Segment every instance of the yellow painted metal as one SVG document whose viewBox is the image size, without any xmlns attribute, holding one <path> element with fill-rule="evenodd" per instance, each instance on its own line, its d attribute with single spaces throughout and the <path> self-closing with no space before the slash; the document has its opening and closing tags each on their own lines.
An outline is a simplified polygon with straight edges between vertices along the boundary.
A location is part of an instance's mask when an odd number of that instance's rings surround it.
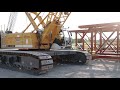
<svg viewBox="0 0 120 90">
<path fill-rule="evenodd" d="M 57 13 L 51 12 L 49 12 L 42 20 L 38 25 L 38 27 L 42 24 L 43 27 L 43 21 L 45 24 L 43 28 L 45 28 L 53 19 L 51 18 L 54 18 L 56 14 Z M 33 29 L 32 34 L 35 30 L 36 31 L 35 27 L 34 30 Z"/>
<path fill-rule="evenodd" d="M 42 21 L 42 17 L 40 16 L 37 17 L 39 21 L 40 22 Z M 31 12 L 37 16 L 39 14 L 36 12 Z M 44 22 L 41 23 L 42 25 L 43 28 L 45 25 L 45 23 Z"/>
<path fill-rule="evenodd" d="M 25 28 L 26 29 L 22 31 L 22 33 L 26 33 L 25 32 L 29 27 L 32 23 L 31 23 Z M 42 12 L 38 12 L 40 13 L 37 13 L 35 18 L 32 20 L 36 20 L 36 19 L 40 14 Z"/>
<path fill-rule="evenodd" d="M 6 45 L 6 48 L 14 48 L 12 47 L 17 48 L 21 48 L 19 49 L 25 48 L 36 49 L 40 48 L 38 47 L 38 43 L 37 34 L 33 33 L 14 33 L 12 34 L 6 34 L 3 40 L 4 40 L 4 44 Z"/>
<path fill-rule="evenodd" d="M 39 12 L 25 12 L 27 16 L 30 21 L 30 23 L 27 27 L 22 33 L 18 33 L 6 34 L 6 36 L 5 36 L 3 41 L 5 42 L 6 47 L 10 47 L 23 48 L 38 49 L 48 49 L 50 48 L 50 44 L 52 44 L 54 42 L 55 38 L 59 38 L 59 33 L 61 30 L 61 28 L 64 24 L 69 16 L 71 12 L 49 12 L 43 19 Z M 41 35 L 40 35 L 36 32 L 35 34 L 34 31 L 37 31 L 38 30 L 40 25 L 42 25 L 44 29 Z M 28 28 L 31 24 L 34 28 L 35 29 L 31 31 L 33 32 L 28 33 L 25 33 L 25 32 Z M 39 24 L 36 23 L 35 19 L 38 19 L 39 20 Z M 31 13 L 35 15 L 34 19 L 31 14 Z"/>
<path fill-rule="evenodd" d="M 52 22 L 45 28 L 41 38 L 40 44 L 41 43 L 40 49 L 44 49 L 42 48 L 49 49 L 50 48 L 49 44 L 52 44 L 55 39 L 59 33 L 60 29 L 60 26 L 57 24 L 56 23 L 58 22 L 54 21 Z M 48 44 L 48 46 L 46 45 L 43 44 Z"/>
<path fill-rule="evenodd" d="M 31 15 L 27 12 L 25 12 L 28 18 L 32 24 L 35 30 L 39 29 L 38 28 L 38 27 Z"/>
<path fill-rule="evenodd" d="M 53 21 L 52 19 L 50 23 L 48 23 L 50 24 L 45 27 L 41 37 L 40 44 L 41 44 L 40 48 L 43 49 L 44 48 L 45 49 L 49 49 L 50 47 L 50 43 L 51 45 L 54 41 L 56 37 L 57 38 L 58 37 L 59 39 L 59 33 L 61 30 L 61 28 L 69 16 L 70 15 L 70 11 L 69 13 L 65 12 L 67 13 L 60 12 L 56 12 L 54 15 Z M 46 48 L 44 44 L 46 43 L 46 45 L 47 43 Z"/>
</svg>

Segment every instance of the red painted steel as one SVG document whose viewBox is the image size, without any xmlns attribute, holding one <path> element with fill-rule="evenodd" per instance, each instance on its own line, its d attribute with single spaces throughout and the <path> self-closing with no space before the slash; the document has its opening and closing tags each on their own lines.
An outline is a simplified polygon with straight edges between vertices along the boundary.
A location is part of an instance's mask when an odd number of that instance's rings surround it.
<svg viewBox="0 0 120 90">
<path fill-rule="evenodd" d="M 82 49 L 80 50 L 84 50 L 86 49 L 85 45 L 86 46 L 91 50 L 89 50 L 90 52 L 93 56 L 93 58 L 109 58 L 120 59 L 120 45 L 119 47 L 120 43 L 119 44 L 120 38 L 119 40 L 120 36 L 120 22 L 116 22 L 112 23 L 107 23 L 101 24 L 85 25 L 79 26 L 80 30 L 70 30 L 71 33 L 75 33 L 75 44 L 77 47 L 78 43 L 78 39 L 82 40 L 80 41 L 82 44 Z M 109 35 L 104 33 L 107 33 L 105 32 L 112 33 Z M 99 39 L 98 41 L 97 39 L 97 35 Z M 80 38 L 77 37 L 81 36 L 80 37 Z M 94 51 L 94 56 L 93 54 Z M 88 35 L 89 33 L 89 37 Z"/>
</svg>

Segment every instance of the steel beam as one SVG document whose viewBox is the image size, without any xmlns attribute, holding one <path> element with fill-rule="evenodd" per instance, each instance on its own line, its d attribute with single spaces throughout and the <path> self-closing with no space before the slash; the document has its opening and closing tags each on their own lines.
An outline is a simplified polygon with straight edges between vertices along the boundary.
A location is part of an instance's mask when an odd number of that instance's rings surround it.
<svg viewBox="0 0 120 90">
<path fill-rule="evenodd" d="M 101 58 L 101 57 L 105 58 L 109 58 L 120 59 L 120 58 L 119 54 L 120 56 L 119 49 L 120 49 L 119 44 L 120 44 L 119 42 L 120 38 L 119 40 L 120 36 L 119 38 L 120 34 L 119 36 L 120 32 L 120 22 L 117 22 L 113 23 L 105 23 L 101 24 L 87 25 L 79 26 L 80 30 L 70 30 L 70 32 L 74 32 L 79 34 L 81 38 L 81 40 L 83 44 L 83 51 L 85 48 L 85 44 L 84 46 L 85 42 L 91 50 L 90 49 L 91 53 L 94 49 L 96 51 L 96 55 L 93 56 L 96 56 L 97 55 L 96 59 L 97 58 Z M 97 34 L 99 34 L 99 44 L 98 44 L 97 45 L 96 38 Z M 109 36 L 104 33 L 105 32 L 111 32 L 111 34 Z M 90 43 L 90 44 L 86 42 L 86 39 L 85 38 L 87 37 Z M 105 45 L 107 44 L 108 46 L 103 49 L 101 48 Z M 89 33 L 91 37 L 89 38 L 87 34 Z M 117 33 L 116 35 L 113 33 Z M 112 41 L 111 39 L 112 36 Z M 114 34 L 114 38 L 113 36 Z M 99 47 L 97 46 L 99 45 Z M 102 57 L 101 55 L 102 53 Z"/>
</svg>

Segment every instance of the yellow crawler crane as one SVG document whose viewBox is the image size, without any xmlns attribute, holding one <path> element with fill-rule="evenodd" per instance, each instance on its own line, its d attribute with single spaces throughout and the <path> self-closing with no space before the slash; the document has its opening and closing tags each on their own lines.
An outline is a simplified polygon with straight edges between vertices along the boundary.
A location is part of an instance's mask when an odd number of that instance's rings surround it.
<svg viewBox="0 0 120 90">
<path fill-rule="evenodd" d="M 1 48 L 5 48 L 0 50 L 0 67 L 11 68 L 18 71 L 23 71 L 38 75 L 39 74 L 44 73 L 48 71 L 53 68 L 53 62 L 59 61 L 60 62 L 65 62 L 80 63 L 85 64 L 87 60 L 91 59 L 91 55 L 87 52 L 83 52 L 71 49 L 71 34 L 67 31 L 69 38 L 66 38 L 64 32 L 67 30 L 62 30 L 62 27 L 68 18 L 70 16 L 71 12 L 46 12 L 48 13 L 44 16 L 40 13 L 42 12 L 25 12 L 25 13 L 28 18 L 30 22 L 30 24 L 20 33 L 12 33 L 10 30 L 5 32 L 6 33 L 1 34 Z M 29 32 L 27 32 L 28 28 L 32 25 L 34 29 Z"/>
</svg>

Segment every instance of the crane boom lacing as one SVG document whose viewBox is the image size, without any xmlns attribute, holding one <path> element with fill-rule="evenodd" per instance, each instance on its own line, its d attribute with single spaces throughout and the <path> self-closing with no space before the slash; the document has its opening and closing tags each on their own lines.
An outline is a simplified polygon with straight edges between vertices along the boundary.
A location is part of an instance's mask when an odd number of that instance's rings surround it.
<svg viewBox="0 0 120 90">
<path fill-rule="evenodd" d="M 18 12 L 11 12 L 10 14 L 8 23 L 6 31 L 13 31 L 15 24 Z"/>
</svg>

